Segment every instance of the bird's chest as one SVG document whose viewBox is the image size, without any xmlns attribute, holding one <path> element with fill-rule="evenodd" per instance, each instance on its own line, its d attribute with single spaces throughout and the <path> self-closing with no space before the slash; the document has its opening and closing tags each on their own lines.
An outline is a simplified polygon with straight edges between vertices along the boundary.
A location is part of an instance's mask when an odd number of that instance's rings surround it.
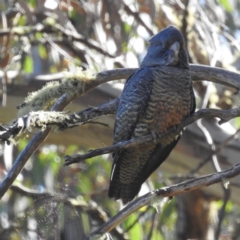
<svg viewBox="0 0 240 240">
<path fill-rule="evenodd" d="M 146 108 L 143 114 L 142 114 L 136 127 L 134 133 L 135 136 L 139 136 L 150 133 L 160 135 L 164 133 L 169 129 L 180 124 L 190 113 L 191 109 L 190 108 L 191 97 L 190 92 L 190 81 L 180 82 L 176 79 L 160 78 L 156 78 L 153 84 L 152 90 L 147 103 Z M 170 143 L 177 136 L 169 136 L 168 138 L 164 138 L 162 144 L 166 145 Z"/>
</svg>

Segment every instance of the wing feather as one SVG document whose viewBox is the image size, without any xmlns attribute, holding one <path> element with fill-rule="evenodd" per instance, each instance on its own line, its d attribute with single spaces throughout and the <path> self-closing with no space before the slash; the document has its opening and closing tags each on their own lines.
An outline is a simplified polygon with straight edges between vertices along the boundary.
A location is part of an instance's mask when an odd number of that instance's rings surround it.
<svg viewBox="0 0 240 240">
<path fill-rule="evenodd" d="M 113 145 L 119 142 L 128 140 L 132 138 L 134 130 L 141 115 L 145 110 L 149 99 L 152 88 L 153 80 L 151 71 L 146 68 L 142 68 L 137 71 L 128 79 L 123 91 L 118 108 L 117 114 L 116 115 L 116 119 L 114 127 L 114 138 Z M 113 170 L 118 158 L 115 156 L 118 155 L 122 152 L 121 151 L 114 153 L 114 159 Z"/>
</svg>

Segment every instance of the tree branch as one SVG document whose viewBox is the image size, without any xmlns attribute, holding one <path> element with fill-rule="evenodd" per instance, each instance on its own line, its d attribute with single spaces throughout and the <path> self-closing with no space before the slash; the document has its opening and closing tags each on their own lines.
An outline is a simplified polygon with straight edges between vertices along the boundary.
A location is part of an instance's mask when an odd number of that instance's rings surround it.
<svg viewBox="0 0 240 240">
<path fill-rule="evenodd" d="M 139 15 L 139 12 L 136 12 L 132 11 L 130 7 L 126 4 L 124 3 L 126 2 L 122 1 L 123 7 L 123 8 L 126 12 L 128 14 L 131 16 L 133 16 L 136 21 L 146 29 L 146 30 L 151 36 L 155 34 L 154 33 L 146 24 L 141 18 Z"/>
<path fill-rule="evenodd" d="M 221 124 L 228 121 L 233 118 L 240 116 L 240 108 L 236 108 L 236 109 L 227 110 L 209 109 L 203 109 L 196 112 L 192 115 L 188 117 L 176 128 L 171 129 L 169 130 L 165 133 L 157 137 L 157 141 L 159 141 L 167 136 L 167 135 L 172 134 L 177 135 L 181 132 L 183 128 L 199 119 L 209 117 L 215 117 L 220 118 L 219 124 Z M 103 148 L 90 151 L 88 153 L 84 154 L 78 154 L 70 156 L 66 156 L 65 159 L 65 165 L 69 165 L 75 163 L 100 155 L 117 151 L 123 148 L 127 148 L 132 147 L 149 142 L 154 140 L 151 134 L 150 134 L 136 138 L 131 139 L 127 141 L 117 143 L 117 144 Z"/>
<path fill-rule="evenodd" d="M 51 130 L 51 128 L 47 128 L 44 132 L 38 132 L 29 142 L 25 148 L 19 155 L 15 161 L 12 167 L 6 176 L 0 184 L 0 200 L 12 184 L 19 174 L 28 160 L 31 156 L 45 139 L 48 135 Z M 64 94 L 55 104 L 52 109 L 53 111 L 56 110 L 61 110 L 68 104 L 71 99 L 68 99 L 66 94 Z"/>
<path fill-rule="evenodd" d="M 101 116 L 111 114 L 115 114 L 119 103 L 119 97 L 109 102 L 96 107 L 89 108 L 74 114 L 69 115 L 65 112 L 54 112 L 56 111 L 46 112 L 42 111 L 36 112 L 32 112 L 16 120 L 9 128 L 1 127 L 0 130 L 0 139 L 4 142 L 11 142 L 15 143 L 15 138 L 21 135 L 22 132 L 27 131 L 32 131 L 33 128 L 38 128 L 44 131 L 48 127 L 53 126 L 57 126 L 56 131 L 62 131 L 68 128 L 70 128 L 87 123 Z"/>
<path fill-rule="evenodd" d="M 85 110 L 69 116 L 65 114 L 61 113 L 56 114 L 47 112 L 42 113 L 34 112 L 17 120 L 13 125 L 6 129 L 2 128 L 3 131 L 0 131 L 0 139 L 3 141 L 11 141 L 23 131 L 27 129 L 35 128 L 39 128 L 43 129 L 47 126 L 51 126 L 55 125 L 59 127 L 60 131 L 70 127 L 83 124 L 103 115 L 110 114 L 114 114 L 118 106 L 118 101 L 116 99 L 112 101 L 95 108 Z M 211 81 L 229 86 L 237 89 L 237 92 L 240 88 L 240 74 L 235 73 L 218 68 L 214 68 L 206 66 L 196 65 L 190 65 L 190 72 L 193 80 L 202 80 L 207 79 Z M 104 71 L 92 76 L 92 79 L 84 82 L 84 89 L 79 89 L 77 93 L 71 97 L 70 102 L 78 96 L 80 96 L 101 84 L 110 81 L 129 77 L 136 69 L 115 69 L 117 70 Z M 168 71 L 176 71 L 176 69 L 171 67 L 162 66 L 162 69 Z M 44 118 L 40 117 L 45 114 Z M 61 91 L 57 91 L 55 92 L 61 93 Z"/>
<path fill-rule="evenodd" d="M 59 34 L 61 33 L 65 40 L 72 41 L 70 42 L 75 41 L 80 42 L 89 47 L 90 48 L 94 49 L 98 52 L 106 56 L 112 58 L 113 58 L 117 57 L 109 53 L 103 49 L 101 47 L 98 43 L 91 39 L 88 39 L 80 34 L 76 32 L 63 27 L 59 24 L 55 24 L 54 26 L 47 26 L 43 24 L 38 23 L 38 24 L 32 26 L 28 26 L 14 27 L 11 29 L 7 28 L 7 29 L 0 30 L 0 37 L 5 36 L 10 34 L 10 33 L 16 36 L 24 36 L 32 34 L 39 32 L 44 33 L 55 34 Z"/>
<path fill-rule="evenodd" d="M 193 81 L 200 81 L 205 80 L 213 82 L 235 88 L 239 91 L 240 89 L 240 74 L 233 72 L 220 68 L 203 65 L 190 64 L 190 74 L 192 78 Z"/>
<path fill-rule="evenodd" d="M 138 210 L 143 207 L 153 203 L 154 202 L 158 202 L 160 198 L 167 197 L 171 197 L 205 187 L 221 182 L 225 179 L 230 179 L 240 174 L 240 162 L 231 168 L 221 172 L 207 175 L 186 181 L 181 183 L 155 190 L 144 195 L 131 202 L 123 209 L 99 228 L 92 232 L 85 240 L 88 240 L 99 233 L 101 235 L 110 231 L 119 224 L 130 215 Z"/>
<path fill-rule="evenodd" d="M 53 107 L 53 111 L 60 111 L 74 99 L 79 96 L 80 96 L 101 84 L 112 80 L 126 78 L 133 73 L 137 69 L 118 69 L 116 70 L 104 71 L 94 75 L 92 79 L 84 83 L 84 89 L 80 89 L 70 96 L 70 97 L 65 94 L 63 95 L 62 100 Z M 222 69 L 196 65 L 190 65 L 190 72 L 193 80 L 202 80 L 204 79 L 229 86 L 240 90 L 240 75 L 236 73 L 230 72 Z M 48 127 L 44 132 L 37 133 L 24 150 L 18 157 L 10 171 L 0 185 L 0 199 L 4 194 L 11 185 L 29 158 L 44 140 L 50 131 Z M 218 117 L 222 119 L 220 122 L 225 122 L 231 119 L 231 118 L 239 116 L 239 109 L 227 110 L 226 111 L 205 109 L 198 112 L 184 121 L 184 123 L 179 126 L 178 131 L 182 128 L 202 117 Z M 18 130 L 17 134 L 13 134 L 13 129 L 17 126 L 11 126 L 7 128 L 0 127 L 0 139 L 8 142 L 22 131 L 26 126 L 22 120 L 22 129 Z M 109 148 L 102 150 L 96 155 L 106 152 L 112 152 L 126 146 L 122 143 Z M 140 142 L 133 142 L 136 140 L 130 140 L 131 146 L 142 143 L 146 141 L 151 141 L 152 136 L 145 136 L 137 140 Z M 66 157 L 66 164 L 70 164 L 78 161 L 79 155 L 72 157 L 72 160 Z M 162 66 L 162 69 L 166 71 L 176 71 L 179 70 L 172 67 L 166 67 Z M 112 111 L 114 112 L 117 105 L 113 105 Z M 92 157 L 94 152 L 90 152 L 88 157 Z M 10 138 L 5 138 L 8 131 Z M 95 109 L 95 113 L 100 110 Z M 103 114 L 100 111 L 99 116 Z M 52 121 L 49 125 L 53 125 Z M 18 124 L 20 119 L 17 120 Z M 92 110 L 94 113 L 94 108 Z"/>
<path fill-rule="evenodd" d="M 230 141 L 236 137 L 240 132 L 240 129 L 238 129 L 234 134 L 229 137 L 224 141 L 221 144 L 217 145 L 214 151 L 212 149 L 212 153 L 211 153 L 205 158 L 193 169 L 187 174 L 190 175 L 190 176 L 196 173 L 206 164 L 212 159 L 212 156 L 217 154 L 221 151 L 227 146 L 229 145 Z"/>
</svg>

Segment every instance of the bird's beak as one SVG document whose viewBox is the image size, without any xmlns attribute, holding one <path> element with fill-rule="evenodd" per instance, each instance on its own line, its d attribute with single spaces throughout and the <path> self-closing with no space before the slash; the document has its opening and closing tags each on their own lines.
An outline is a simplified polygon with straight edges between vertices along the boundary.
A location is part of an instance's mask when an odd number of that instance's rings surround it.
<svg viewBox="0 0 240 240">
<path fill-rule="evenodd" d="M 180 46 L 179 41 L 178 43 L 177 41 L 173 43 L 169 49 L 170 50 L 173 52 L 173 56 L 171 60 L 172 64 L 172 65 L 176 65 L 179 61 L 179 56 Z"/>
<path fill-rule="evenodd" d="M 174 53 L 176 57 L 178 55 L 180 48 L 180 46 L 179 41 L 178 43 L 177 41 L 173 43 L 170 48 Z"/>
</svg>

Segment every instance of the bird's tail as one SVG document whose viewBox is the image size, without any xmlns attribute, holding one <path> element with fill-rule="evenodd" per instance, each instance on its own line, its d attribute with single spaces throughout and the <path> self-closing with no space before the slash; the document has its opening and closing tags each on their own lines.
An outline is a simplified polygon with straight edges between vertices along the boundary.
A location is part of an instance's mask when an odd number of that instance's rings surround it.
<svg viewBox="0 0 240 240">
<path fill-rule="evenodd" d="M 155 170 L 163 163 L 177 143 L 180 137 L 176 138 L 173 142 L 166 146 L 162 147 L 161 144 L 157 144 L 155 148 L 151 154 L 148 160 L 145 164 L 141 170 L 137 175 L 134 180 L 127 184 L 122 183 L 120 180 L 120 164 L 117 164 L 112 177 L 110 184 L 108 195 L 111 198 L 117 199 L 121 199 L 123 203 L 124 204 L 125 204 L 133 200 L 135 196 L 140 192 L 141 186 L 151 174 L 154 170 Z"/>
</svg>

